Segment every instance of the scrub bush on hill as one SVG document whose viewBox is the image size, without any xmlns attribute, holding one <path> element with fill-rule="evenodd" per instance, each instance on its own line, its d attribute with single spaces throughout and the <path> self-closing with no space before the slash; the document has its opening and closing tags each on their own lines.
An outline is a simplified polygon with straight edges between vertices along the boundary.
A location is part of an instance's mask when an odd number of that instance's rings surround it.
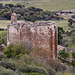
<svg viewBox="0 0 75 75">
<path fill-rule="evenodd" d="M 7 58 L 6 55 L 5 55 L 2 53 L 0 53 L 0 61 L 3 59 Z"/>
<path fill-rule="evenodd" d="M 15 7 L 20 7 L 21 8 L 25 6 L 23 5 L 18 3 L 18 4 L 15 5 Z"/>
<path fill-rule="evenodd" d="M 33 73 L 24 73 L 27 75 L 45 75 L 45 74 Z"/>
<path fill-rule="evenodd" d="M 75 31 L 73 32 L 72 32 L 70 36 L 72 40 L 72 43 L 75 43 Z"/>
<path fill-rule="evenodd" d="M 70 16 L 74 19 L 75 19 L 75 15 Z"/>
<path fill-rule="evenodd" d="M 12 69 L 7 69 L 1 66 L 0 69 L 0 75 L 25 75 L 25 74 L 20 72 L 11 70 Z"/>
<path fill-rule="evenodd" d="M 8 58 L 13 57 L 19 57 L 20 55 L 29 54 L 32 50 L 32 49 L 30 46 L 29 47 L 27 43 L 14 43 L 16 44 L 11 44 L 5 48 L 7 49 L 4 50 L 4 54 L 7 55 Z"/>
<path fill-rule="evenodd" d="M 66 33 L 65 32 L 63 28 L 64 27 L 58 27 L 58 44 L 61 45 L 62 45 L 62 42 L 61 41 L 63 38 L 62 34 Z"/>
<path fill-rule="evenodd" d="M 0 15 L 1 15 L 5 12 L 8 12 L 10 10 L 6 8 L 0 11 Z"/>
<path fill-rule="evenodd" d="M 69 53 L 65 51 L 65 49 L 64 49 L 60 51 L 59 52 L 59 56 L 64 59 L 65 59 L 69 57 Z"/>
<path fill-rule="evenodd" d="M 9 21 L 11 18 L 11 16 L 12 12 L 10 11 L 6 12 L 5 11 L 2 15 L 2 17 L 4 17 L 8 19 Z"/>
<path fill-rule="evenodd" d="M 1 2 L 0 4 L 0 8 L 3 8 L 3 4 Z"/>
<path fill-rule="evenodd" d="M 11 8 L 11 7 L 15 7 L 14 6 L 13 4 L 5 4 L 5 7 L 7 7 L 7 6 Z"/>
<path fill-rule="evenodd" d="M 12 70 L 4 68 L 5 67 L 0 67 L 0 75 L 16 75 Z"/>
<path fill-rule="evenodd" d="M 21 64 L 23 65 L 19 66 L 18 70 L 24 73 L 33 73 L 31 72 L 42 74 L 48 75 L 47 70 L 41 67 L 34 66 L 25 64 Z"/>
<path fill-rule="evenodd" d="M 75 51 L 72 51 L 72 56 L 74 60 L 75 58 Z"/>
<path fill-rule="evenodd" d="M 5 44 L 6 46 L 7 42 L 7 32 L 6 31 L 2 31 L 0 34 L 0 45 L 3 44 Z"/>
<path fill-rule="evenodd" d="M 2 66 L 6 68 L 6 69 L 10 69 L 15 70 L 16 68 L 16 63 L 11 60 L 7 59 L 2 59 L 0 62 L 0 66 Z"/>
<path fill-rule="evenodd" d="M 49 75 L 56 75 L 56 71 L 50 67 L 49 70 Z"/>
<path fill-rule="evenodd" d="M 15 4 L 17 5 L 10 4 L 6 4 L 4 5 L 0 4 L 1 6 L 0 13 L 1 17 L 5 18 L 9 20 L 10 20 L 11 16 L 10 17 L 11 13 L 13 13 L 14 12 L 21 15 L 23 18 L 23 20 L 30 21 L 34 22 L 38 20 L 47 20 L 45 21 L 50 20 L 58 20 L 62 19 L 60 20 L 64 19 L 62 18 L 54 12 L 48 11 L 43 11 L 42 9 L 33 7 L 25 8 L 25 6 L 21 4 Z M 19 18 L 20 20 L 22 19 L 20 18 Z M 27 14 L 26 15 L 26 13 L 27 13 Z"/>
</svg>

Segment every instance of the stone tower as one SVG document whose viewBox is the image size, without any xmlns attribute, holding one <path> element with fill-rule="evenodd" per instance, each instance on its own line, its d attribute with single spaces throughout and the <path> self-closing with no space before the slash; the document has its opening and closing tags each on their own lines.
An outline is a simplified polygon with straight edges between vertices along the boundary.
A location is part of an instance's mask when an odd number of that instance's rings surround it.
<svg viewBox="0 0 75 75">
<path fill-rule="evenodd" d="M 6 30 L 8 30 L 7 35 L 8 36 L 7 40 L 7 44 L 12 43 L 23 41 L 24 43 L 24 41 L 27 42 L 27 43 L 32 45 L 33 47 L 33 48 L 37 46 L 44 49 L 48 51 L 53 59 L 55 59 L 57 56 L 57 51 L 58 39 L 57 35 L 58 35 L 57 31 L 57 27 L 56 27 L 54 22 L 44 21 L 46 22 L 35 22 L 32 24 L 31 22 L 31 24 L 27 22 L 16 23 L 17 21 L 16 22 L 12 21 L 12 24 L 10 25 L 8 25 L 8 29 Z M 13 20 L 15 19 L 11 19 Z"/>
</svg>

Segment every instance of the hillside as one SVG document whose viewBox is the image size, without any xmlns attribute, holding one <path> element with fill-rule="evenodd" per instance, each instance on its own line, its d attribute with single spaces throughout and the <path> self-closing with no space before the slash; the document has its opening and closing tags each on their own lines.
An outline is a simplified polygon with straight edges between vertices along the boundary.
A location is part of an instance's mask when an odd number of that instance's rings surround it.
<svg viewBox="0 0 75 75">
<path fill-rule="evenodd" d="M 53 11 L 62 10 L 75 9 L 75 0 L 25 0 L 26 2 L 25 6 L 27 7 L 31 7 L 32 6 L 40 8 L 44 10 L 45 11 L 46 10 Z M 22 1 L 0 1 L 0 3 L 6 4 L 10 3 L 14 4 L 19 3 L 24 4 L 24 2 Z"/>
</svg>

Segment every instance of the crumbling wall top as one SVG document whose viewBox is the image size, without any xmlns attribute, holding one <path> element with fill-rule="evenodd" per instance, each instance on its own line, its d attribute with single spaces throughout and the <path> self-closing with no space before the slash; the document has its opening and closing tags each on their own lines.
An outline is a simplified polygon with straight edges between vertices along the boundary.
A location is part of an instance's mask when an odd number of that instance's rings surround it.
<svg viewBox="0 0 75 75">
<path fill-rule="evenodd" d="M 33 26 L 49 26 L 55 24 L 55 22 L 49 21 L 37 22 L 37 21 L 33 23 Z"/>
</svg>

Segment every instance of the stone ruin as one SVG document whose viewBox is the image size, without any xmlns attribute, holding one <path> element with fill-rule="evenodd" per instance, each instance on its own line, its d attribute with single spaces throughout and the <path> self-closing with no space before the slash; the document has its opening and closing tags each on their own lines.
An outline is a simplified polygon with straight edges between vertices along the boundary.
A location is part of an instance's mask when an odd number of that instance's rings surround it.
<svg viewBox="0 0 75 75">
<path fill-rule="evenodd" d="M 13 13 L 11 17 L 11 23 L 12 24 L 8 25 L 7 31 L 8 29 L 7 34 L 7 45 L 9 45 L 9 43 L 22 42 L 23 41 L 24 43 L 24 41 L 33 46 L 33 49 L 35 47 L 39 47 L 47 50 L 50 54 L 53 59 L 55 59 L 57 56 L 57 48 L 58 42 L 57 31 L 57 27 L 56 27 L 54 22 L 47 22 L 49 21 L 41 22 L 33 22 L 35 23 L 25 22 L 17 23 L 17 17 L 15 13 Z"/>
</svg>

